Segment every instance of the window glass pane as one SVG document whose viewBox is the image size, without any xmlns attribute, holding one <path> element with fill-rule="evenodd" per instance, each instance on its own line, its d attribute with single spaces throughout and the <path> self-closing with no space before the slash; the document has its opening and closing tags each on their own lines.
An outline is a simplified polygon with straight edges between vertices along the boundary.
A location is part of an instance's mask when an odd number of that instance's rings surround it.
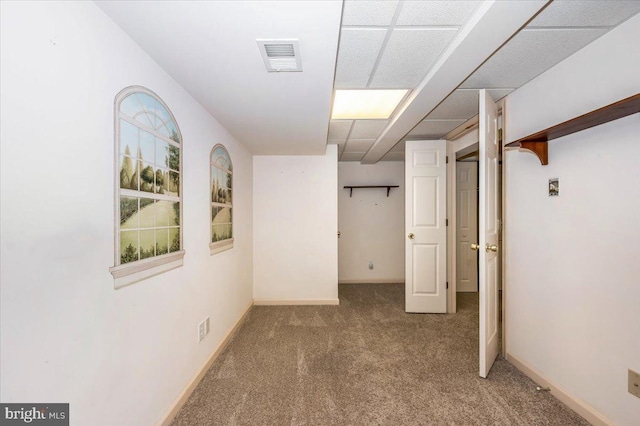
<svg viewBox="0 0 640 426">
<path fill-rule="evenodd" d="M 170 222 L 170 226 L 179 225 L 180 225 L 180 203 L 178 202 L 173 202 L 171 207 Z"/>
<path fill-rule="evenodd" d="M 227 191 L 227 202 L 228 204 L 232 204 L 232 191 L 233 190 L 229 189 Z"/>
<path fill-rule="evenodd" d="M 121 231 L 120 234 L 120 242 L 121 264 L 132 262 L 138 260 L 138 231 Z"/>
<path fill-rule="evenodd" d="M 136 97 L 135 94 L 131 94 L 121 101 L 120 106 L 120 112 L 121 112 L 132 118 L 141 110 L 141 106 Z"/>
<path fill-rule="evenodd" d="M 163 226 L 172 226 L 176 224 L 173 219 L 174 219 L 175 212 L 172 207 L 173 202 L 165 201 L 156 201 L 156 209 L 157 219 L 156 226 L 160 227 Z"/>
<path fill-rule="evenodd" d="M 222 170 L 219 168 L 218 167 L 216 171 L 217 175 L 217 178 L 219 185 L 220 188 L 226 188 L 226 179 L 224 178 L 224 174 Z"/>
<path fill-rule="evenodd" d="M 169 157 L 168 159 L 169 152 L 168 147 L 169 149 L 169 144 L 159 138 L 155 138 L 156 146 L 156 154 L 155 163 L 157 167 L 166 168 L 169 166 Z"/>
<path fill-rule="evenodd" d="M 217 210 L 216 215 L 214 218 L 213 222 L 217 224 L 222 223 L 229 223 L 231 220 L 230 213 L 230 209 L 227 207 L 218 207 Z"/>
<path fill-rule="evenodd" d="M 231 238 L 231 224 L 213 224 L 212 227 L 212 242 L 220 241 L 225 240 Z"/>
<path fill-rule="evenodd" d="M 211 166 L 211 180 L 212 178 L 211 187 L 211 194 L 212 198 L 211 201 L 215 203 L 219 202 L 218 201 L 218 195 L 219 183 L 218 179 L 217 168 L 213 166 Z"/>
<path fill-rule="evenodd" d="M 126 189 L 138 190 L 138 184 L 139 178 L 138 173 L 137 162 L 135 159 L 125 156 L 120 156 L 120 171 L 119 173 L 120 187 Z"/>
<path fill-rule="evenodd" d="M 225 148 L 219 147 L 214 150 L 213 156 L 213 162 L 217 165 L 224 169 L 232 170 L 231 162 L 228 153 Z"/>
<path fill-rule="evenodd" d="M 165 177 L 168 178 L 168 171 L 163 170 L 158 168 L 155 172 L 155 187 L 154 189 L 156 193 L 160 194 L 164 194 L 165 192 L 165 185 L 168 185 L 168 182 L 165 182 Z"/>
<path fill-rule="evenodd" d="M 121 229 L 125 229 L 138 228 L 138 198 L 132 197 L 120 196 L 120 225 Z"/>
<path fill-rule="evenodd" d="M 143 259 L 154 256 L 155 254 L 155 230 L 151 229 L 152 230 L 140 230 L 140 258 Z"/>
<path fill-rule="evenodd" d="M 172 252 L 179 251 L 180 249 L 180 229 L 178 228 L 169 228 L 169 238 L 170 244 L 169 251 Z"/>
<path fill-rule="evenodd" d="M 136 155 L 138 159 L 142 160 L 146 163 L 154 163 L 155 159 L 155 137 L 149 133 L 141 129 L 139 136 L 139 150 Z"/>
<path fill-rule="evenodd" d="M 141 110 L 145 112 L 136 114 L 135 119 L 141 122 L 150 127 L 155 128 L 155 120 L 154 115 L 156 99 L 145 93 L 137 93 L 136 96 L 141 106 Z"/>
<path fill-rule="evenodd" d="M 156 232 L 156 255 L 162 255 L 168 253 L 168 229 L 157 229 Z"/>
<path fill-rule="evenodd" d="M 154 192 L 155 178 L 155 174 L 154 169 L 152 165 L 147 163 L 143 163 L 142 169 L 140 173 L 140 191 L 149 192 Z"/>
<path fill-rule="evenodd" d="M 170 134 L 170 139 L 171 139 L 179 144 L 181 143 L 180 135 L 179 135 L 176 124 L 172 121 L 168 121 L 166 124 L 168 130 Z"/>
<path fill-rule="evenodd" d="M 153 199 L 146 198 L 140 198 L 140 210 L 138 215 L 139 217 L 140 228 L 152 228 L 156 226 L 156 206 Z"/>
<path fill-rule="evenodd" d="M 178 171 L 180 170 L 180 150 L 179 148 L 172 145 L 169 145 L 168 161 L 168 165 L 170 169 Z"/>
<path fill-rule="evenodd" d="M 138 129 L 137 127 L 122 119 L 120 119 L 120 155 L 135 156 L 137 152 L 138 142 Z"/>
<path fill-rule="evenodd" d="M 168 190 L 165 195 L 174 196 L 179 196 L 180 178 L 180 177 L 179 173 L 170 170 L 169 175 L 169 179 Z"/>
</svg>

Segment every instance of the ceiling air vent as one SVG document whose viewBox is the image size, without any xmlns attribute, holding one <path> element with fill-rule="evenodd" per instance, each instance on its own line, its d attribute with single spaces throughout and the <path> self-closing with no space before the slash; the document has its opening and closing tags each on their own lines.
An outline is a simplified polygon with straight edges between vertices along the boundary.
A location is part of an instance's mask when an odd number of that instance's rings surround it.
<svg viewBox="0 0 640 426">
<path fill-rule="evenodd" d="M 263 59 L 268 72 L 298 72 L 302 71 L 302 67 L 299 48 L 299 44 L 297 39 L 278 40 L 266 40 L 258 39 L 257 42 Z"/>
</svg>

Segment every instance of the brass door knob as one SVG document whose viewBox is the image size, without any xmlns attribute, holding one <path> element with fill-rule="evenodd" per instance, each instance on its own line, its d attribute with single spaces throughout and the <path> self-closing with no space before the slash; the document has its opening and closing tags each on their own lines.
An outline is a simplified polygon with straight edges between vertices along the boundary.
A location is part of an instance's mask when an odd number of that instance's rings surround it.
<svg viewBox="0 0 640 426">
<path fill-rule="evenodd" d="M 486 244 L 486 252 L 490 252 L 489 251 L 493 252 L 497 252 L 498 250 L 498 246 L 496 245 L 492 245 Z"/>
<path fill-rule="evenodd" d="M 479 244 L 472 243 L 470 248 L 475 251 L 479 249 L 480 248 Z"/>
<path fill-rule="evenodd" d="M 408 236 L 409 239 L 414 239 L 414 235 L 413 233 L 409 233 Z"/>
</svg>

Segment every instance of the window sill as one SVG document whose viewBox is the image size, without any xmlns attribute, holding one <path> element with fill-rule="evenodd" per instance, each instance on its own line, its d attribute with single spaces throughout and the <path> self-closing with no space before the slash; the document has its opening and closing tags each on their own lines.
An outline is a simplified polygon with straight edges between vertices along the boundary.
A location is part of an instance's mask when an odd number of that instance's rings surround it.
<svg viewBox="0 0 640 426">
<path fill-rule="evenodd" d="M 118 289 L 135 283 L 151 277 L 182 266 L 183 264 L 183 258 L 185 254 L 184 249 L 176 252 L 139 261 L 123 265 L 113 266 L 109 270 L 114 279 L 114 288 Z"/>
<path fill-rule="evenodd" d="M 216 254 L 230 249 L 233 248 L 233 238 L 230 239 L 209 244 L 210 248 L 210 255 Z"/>
</svg>

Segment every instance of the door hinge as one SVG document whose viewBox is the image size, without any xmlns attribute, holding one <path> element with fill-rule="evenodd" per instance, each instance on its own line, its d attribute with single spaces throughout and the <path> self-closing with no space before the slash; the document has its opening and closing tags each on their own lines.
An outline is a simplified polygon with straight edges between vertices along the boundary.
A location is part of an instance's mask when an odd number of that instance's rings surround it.
<svg viewBox="0 0 640 426">
<path fill-rule="evenodd" d="M 449 158 L 450 157 L 446 156 L 446 161 L 447 165 L 449 162 Z"/>
<path fill-rule="evenodd" d="M 448 219 L 445 219 L 446 223 L 446 226 L 448 226 Z"/>
<path fill-rule="evenodd" d="M 447 281 L 446 283 L 446 289 L 450 288 L 449 287 L 449 283 Z"/>
</svg>

